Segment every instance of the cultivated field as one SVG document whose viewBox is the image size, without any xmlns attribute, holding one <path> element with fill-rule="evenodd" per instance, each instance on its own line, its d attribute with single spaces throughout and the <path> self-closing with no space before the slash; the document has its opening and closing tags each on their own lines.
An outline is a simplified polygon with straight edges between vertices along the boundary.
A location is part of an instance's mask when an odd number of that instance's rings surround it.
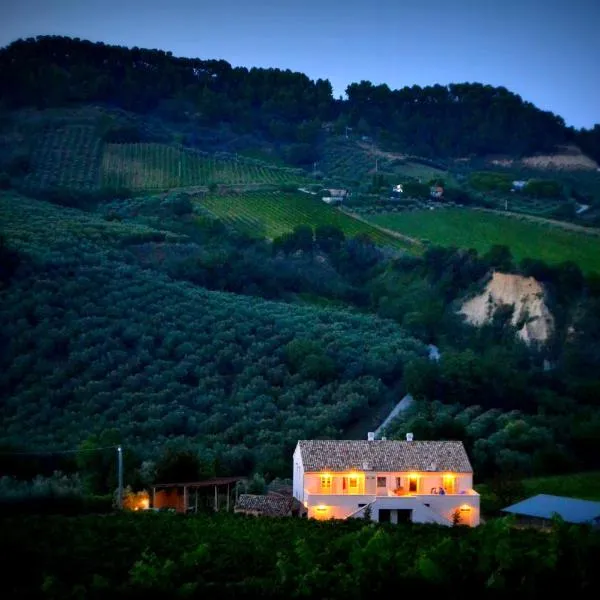
<svg viewBox="0 0 600 600">
<path fill-rule="evenodd" d="M 464 209 L 433 210 L 369 216 L 368 220 L 375 224 L 422 240 L 426 239 L 435 244 L 468 248 L 474 248 L 480 252 L 486 252 L 493 244 L 503 244 L 509 246 L 514 257 L 518 260 L 528 257 L 540 259 L 553 264 L 569 261 L 577 263 L 584 272 L 600 272 L 600 238 L 567 230 L 555 225 L 537 223 L 514 217 L 483 211 Z"/>
<path fill-rule="evenodd" d="M 218 158 L 193 151 L 157 143 L 138 143 L 134 144 L 105 144 L 102 163 L 102 176 L 103 186 L 117 188 L 123 187 L 135 190 L 155 190 L 208 185 L 212 183 L 233 185 L 242 184 L 270 184 L 279 185 L 300 182 L 303 178 L 291 170 L 267 166 L 241 160 Z"/>
<path fill-rule="evenodd" d="M 40 134 L 33 145 L 33 152 L 31 158 L 31 172 L 27 177 L 27 185 L 33 188 L 40 189 L 56 187 L 61 187 L 84 191 L 96 190 L 100 182 L 101 142 L 96 133 L 96 129 L 93 124 L 72 124 L 63 126 L 49 127 Z"/>
<path fill-rule="evenodd" d="M 241 195 L 209 196 L 198 199 L 198 203 L 216 216 L 240 230 L 252 235 L 272 238 L 291 231 L 296 225 L 307 224 L 314 227 L 325 224 L 338 226 L 348 237 L 367 233 L 375 243 L 405 249 L 412 247 L 407 242 L 384 232 L 369 224 L 359 221 L 331 206 L 327 205 L 314 197 L 300 194 L 288 194 L 277 192 L 256 192 Z"/>
<path fill-rule="evenodd" d="M 447 171 L 421 162 L 417 159 L 406 155 L 383 151 L 377 146 L 346 139 L 342 137 L 329 139 L 325 145 L 322 159 L 318 166 L 327 176 L 349 181 L 359 181 L 368 179 L 374 174 L 377 160 L 377 173 L 382 174 L 391 181 L 399 183 L 408 180 L 419 180 L 426 182 L 435 178 L 441 178 L 448 182 L 454 183 L 454 177 Z"/>
</svg>

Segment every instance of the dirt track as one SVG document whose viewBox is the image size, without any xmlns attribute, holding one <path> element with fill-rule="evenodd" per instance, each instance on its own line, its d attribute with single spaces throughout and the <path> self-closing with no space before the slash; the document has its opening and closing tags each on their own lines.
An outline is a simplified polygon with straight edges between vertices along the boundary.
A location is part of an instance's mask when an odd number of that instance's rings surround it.
<svg viewBox="0 0 600 600">
<path fill-rule="evenodd" d="M 587 227 L 571 223 L 522 213 L 477 207 L 473 207 L 472 210 L 476 210 L 498 214 L 517 219 L 522 220 L 559 227 L 566 230 L 593 236 L 600 237 L 600 228 Z"/>
<path fill-rule="evenodd" d="M 355 213 L 346 210 L 342 208 L 338 208 L 339 211 L 354 219 L 361 222 L 366 224 L 382 232 L 395 238 L 417 246 L 422 247 L 423 243 L 419 240 L 402 234 L 396 231 L 391 230 L 380 226 L 373 223 L 359 216 Z"/>
</svg>

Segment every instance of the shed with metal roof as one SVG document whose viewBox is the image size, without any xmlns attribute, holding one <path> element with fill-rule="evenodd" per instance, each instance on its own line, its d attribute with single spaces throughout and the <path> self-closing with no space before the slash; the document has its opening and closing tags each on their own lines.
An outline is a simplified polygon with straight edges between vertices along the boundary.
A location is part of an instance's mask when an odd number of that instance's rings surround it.
<svg viewBox="0 0 600 600">
<path fill-rule="evenodd" d="M 563 520 L 569 523 L 580 524 L 588 523 L 600 526 L 600 502 L 546 494 L 539 494 L 532 497 L 502 509 L 506 513 L 513 514 L 520 518 L 523 523 L 545 525 L 556 515 L 560 516 Z"/>
</svg>

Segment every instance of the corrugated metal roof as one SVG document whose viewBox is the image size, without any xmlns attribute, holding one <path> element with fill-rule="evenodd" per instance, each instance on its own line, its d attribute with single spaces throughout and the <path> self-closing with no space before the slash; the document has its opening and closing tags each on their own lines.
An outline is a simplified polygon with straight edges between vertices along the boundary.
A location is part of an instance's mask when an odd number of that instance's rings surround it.
<svg viewBox="0 0 600 600">
<path fill-rule="evenodd" d="M 372 441 L 362 440 L 299 440 L 299 446 L 305 472 L 357 470 L 368 470 L 384 472 L 423 471 L 439 471 L 472 472 L 472 468 L 462 442 L 458 441 L 410 441 L 376 440 Z"/>
<path fill-rule="evenodd" d="M 600 502 L 591 501 L 573 498 L 543 494 L 539 494 L 503 509 L 503 512 L 526 516 L 550 519 L 556 513 L 567 522 L 574 523 L 580 523 L 593 522 L 600 519 Z"/>
</svg>

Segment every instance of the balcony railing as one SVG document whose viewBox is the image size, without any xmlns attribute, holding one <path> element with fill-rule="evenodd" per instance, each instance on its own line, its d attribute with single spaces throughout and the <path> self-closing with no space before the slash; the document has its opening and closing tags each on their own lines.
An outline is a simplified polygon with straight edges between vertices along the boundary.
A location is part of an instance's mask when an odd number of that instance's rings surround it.
<svg viewBox="0 0 600 600">
<path fill-rule="evenodd" d="M 397 492 L 388 488 L 384 489 L 377 489 L 375 493 L 367 493 L 362 485 L 357 491 L 351 491 L 347 489 L 343 490 L 328 490 L 324 491 L 319 488 L 315 490 L 304 488 L 305 498 L 307 495 L 316 496 L 370 496 L 374 498 L 379 497 L 395 497 L 448 496 L 455 497 L 480 496 L 475 490 L 471 489 L 455 493 L 448 493 L 440 494 L 438 490 L 434 491 L 430 490 L 417 492 Z"/>
<path fill-rule="evenodd" d="M 312 495 L 333 496 L 339 495 L 342 496 L 359 496 L 366 495 L 365 488 L 364 486 L 359 486 L 356 488 L 344 489 L 340 489 L 336 487 L 329 489 L 318 488 L 314 489 L 304 489 L 305 495 L 308 494 Z"/>
</svg>

